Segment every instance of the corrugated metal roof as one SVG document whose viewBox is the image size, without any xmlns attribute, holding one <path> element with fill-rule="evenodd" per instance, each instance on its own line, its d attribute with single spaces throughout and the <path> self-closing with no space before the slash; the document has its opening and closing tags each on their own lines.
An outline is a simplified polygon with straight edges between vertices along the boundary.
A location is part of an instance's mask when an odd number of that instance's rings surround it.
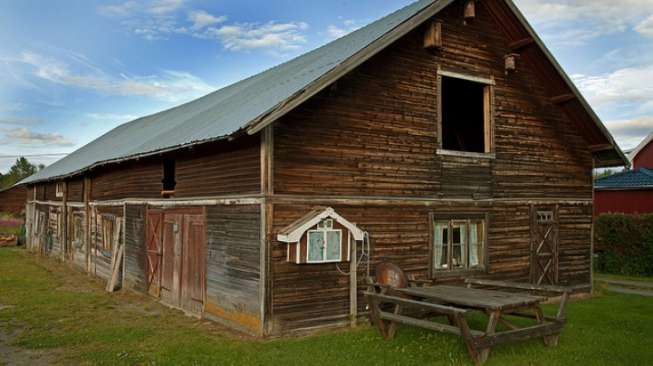
<svg viewBox="0 0 653 366">
<path fill-rule="evenodd" d="M 595 189 L 600 190 L 638 189 L 653 188 L 653 170 L 645 168 L 641 168 L 636 170 L 630 170 L 597 179 L 594 183 Z"/>
<path fill-rule="evenodd" d="M 280 65 L 180 106 L 132 121 L 119 126 L 32 176 L 25 179 L 20 184 L 67 176 L 104 163 L 166 150 L 192 144 L 223 138 L 244 129 L 250 122 L 264 114 L 313 82 L 338 65 L 431 4 L 435 0 L 420 0 L 337 40 Z"/>
</svg>

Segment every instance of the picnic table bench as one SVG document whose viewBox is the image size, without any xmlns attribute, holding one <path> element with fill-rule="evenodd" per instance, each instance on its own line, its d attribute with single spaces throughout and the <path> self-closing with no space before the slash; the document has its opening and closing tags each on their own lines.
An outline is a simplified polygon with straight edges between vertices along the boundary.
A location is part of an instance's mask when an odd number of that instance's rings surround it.
<svg viewBox="0 0 653 366">
<path fill-rule="evenodd" d="M 370 309 L 370 320 L 379 330 L 382 336 L 387 339 L 393 338 L 399 323 L 462 336 L 472 361 L 477 365 L 483 364 L 488 358 L 492 347 L 505 343 L 542 337 L 546 346 L 556 346 L 565 322 L 565 309 L 568 298 L 573 288 L 557 286 L 540 286 L 529 284 L 486 280 L 466 279 L 467 287 L 443 285 L 398 288 L 374 282 L 365 293 Z M 484 330 L 471 329 L 465 317 L 467 313 L 473 311 L 480 312 L 488 316 L 488 323 Z M 541 305 L 552 294 L 561 298 L 556 317 L 544 316 Z M 534 324 L 521 327 L 506 319 L 507 315 L 534 320 Z M 446 316 L 448 324 L 433 320 L 437 316 Z M 508 330 L 497 331 L 497 324 L 503 324 Z M 528 292 L 550 295 L 542 296 Z"/>
</svg>

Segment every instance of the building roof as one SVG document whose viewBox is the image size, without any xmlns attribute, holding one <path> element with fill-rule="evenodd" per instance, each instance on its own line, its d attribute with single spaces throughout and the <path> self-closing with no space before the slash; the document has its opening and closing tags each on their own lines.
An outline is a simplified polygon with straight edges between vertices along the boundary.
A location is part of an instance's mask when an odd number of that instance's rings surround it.
<svg viewBox="0 0 653 366">
<path fill-rule="evenodd" d="M 123 124 L 19 183 L 24 184 L 68 177 L 102 165 L 161 153 L 200 143 L 209 142 L 244 133 L 256 133 L 332 83 L 449 5 L 454 0 L 420 0 L 330 43 L 287 62 L 185 104 Z M 573 93 L 582 102 L 582 108 L 592 121 L 594 130 L 607 144 L 609 155 L 625 159 L 612 137 L 520 13 L 511 0 L 504 0 Z"/>
<path fill-rule="evenodd" d="M 628 152 L 628 158 L 632 164 L 635 158 L 639 153 L 641 151 L 648 145 L 653 141 L 653 132 L 652 132 L 641 141 L 635 148 Z"/>
<path fill-rule="evenodd" d="M 645 189 L 653 189 L 653 170 L 645 168 L 641 168 L 634 170 L 628 170 L 624 172 L 603 177 L 594 181 L 594 188 L 597 190 L 622 190 Z"/>
</svg>

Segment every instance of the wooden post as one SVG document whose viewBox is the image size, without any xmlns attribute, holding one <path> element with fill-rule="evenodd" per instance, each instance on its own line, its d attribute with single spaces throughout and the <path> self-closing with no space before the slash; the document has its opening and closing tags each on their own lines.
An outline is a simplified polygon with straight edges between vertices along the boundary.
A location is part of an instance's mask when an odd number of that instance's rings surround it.
<svg viewBox="0 0 653 366">
<path fill-rule="evenodd" d="M 353 239 L 350 232 L 349 239 L 351 244 L 350 249 L 350 294 L 349 292 L 350 300 L 350 323 L 351 327 L 355 327 L 357 323 L 357 281 L 357 241 Z"/>
<path fill-rule="evenodd" d="M 62 203 L 61 210 L 62 210 L 61 214 L 63 215 L 61 220 L 62 224 L 60 228 L 62 232 L 58 234 L 60 234 L 62 257 L 62 261 L 66 261 L 69 248 L 68 241 L 68 212 L 67 208 L 68 190 L 68 184 L 67 180 L 62 182 L 63 192 Z"/>
<path fill-rule="evenodd" d="M 90 205 L 91 183 L 91 178 L 85 176 L 83 183 L 83 195 L 85 215 L 85 224 L 84 243 L 86 258 L 86 269 L 88 274 L 90 275 L 91 269 L 90 243 L 91 241 L 91 210 Z"/>
</svg>

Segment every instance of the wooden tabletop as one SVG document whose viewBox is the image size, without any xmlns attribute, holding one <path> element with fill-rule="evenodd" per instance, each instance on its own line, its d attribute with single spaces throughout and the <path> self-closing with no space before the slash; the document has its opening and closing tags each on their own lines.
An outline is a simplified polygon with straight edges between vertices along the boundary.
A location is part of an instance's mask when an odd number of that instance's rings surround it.
<svg viewBox="0 0 653 366">
<path fill-rule="evenodd" d="M 469 288 L 456 286 L 436 285 L 437 286 L 407 288 L 395 290 L 405 294 L 426 299 L 433 300 L 439 303 L 455 305 L 479 309 L 502 310 L 523 307 L 531 305 L 535 305 L 545 300 L 546 298 L 527 294 L 506 292 L 494 290 Z"/>
</svg>

